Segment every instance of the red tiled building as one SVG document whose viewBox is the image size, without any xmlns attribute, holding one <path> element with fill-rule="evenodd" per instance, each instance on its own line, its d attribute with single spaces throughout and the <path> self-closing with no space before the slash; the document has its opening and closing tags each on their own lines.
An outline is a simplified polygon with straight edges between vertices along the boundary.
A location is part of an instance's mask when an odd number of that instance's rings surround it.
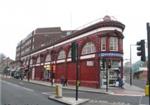
<svg viewBox="0 0 150 105">
<path fill-rule="evenodd" d="M 79 77 L 80 85 L 82 86 L 86 86 L 93 87 L 97 88 L 105 86 L 106 78 L 106 72 L 107 71 L 102 68 L 102 59 L 106 59 L 108 61 L 106 65 L 110 64 L 111 68 L 108 69 L 109 81 L 109 85 L 112 86 L 115 84 L 115 81 L 119 75 L 123 78 L 123 40 L 124 36 L 123 35 L 123 31 L 125 27 L 125 25 L 115 20 L 108 16 L 105 16 L 103 20 L 82 29 L 74 32 L 70 35 L 61 38 L 38 49 L 30 51 L 30 52 L 25 55 L 21 56 L 21 59 L 25 65 L 29 65 L 29 63 L 32 69 L 31 74 L 31 78 L 34 79 L 39 80 L 50 79 L 53 75 L 56 83 L 61 81 L 59 80 L 63 77 L 67 79 L 69 84 L 75 84 L 76 76 L 76 65 L 71 60 L 71 43 L 75 41 L 78 45 L 79 51 Z"/>
</svg>

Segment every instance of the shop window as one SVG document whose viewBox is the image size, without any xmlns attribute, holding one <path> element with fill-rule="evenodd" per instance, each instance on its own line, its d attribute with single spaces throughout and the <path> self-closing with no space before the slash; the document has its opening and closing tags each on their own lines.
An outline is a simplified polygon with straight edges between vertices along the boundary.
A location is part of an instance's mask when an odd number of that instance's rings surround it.
<svg viewBox="0 0 150 105">
<path fill-rule="evenodd" d="M 86 43 L 82 50 L 82 55 L 87 54 L 93 53 L 96 52 L 96 48 L 94 44 L 95 43 L 89 42 L 87 43 Z"/>
<path fill-rule="evenodd" d="M 106 51 L 106 37 L 102 37 L 101 40 L 101 51 Z"/>
<path fill-rule="evenodd" d="M 51 55 L 49 53 L 46 57 L 45 62 L 47 62 L 51 61 Z"/>
<path fill-rule="evenodd" d="M 66 57 L 65 51 L 63 50 L 62 50 L 59 52 L 58 59 L 65 59 Z"/>
<path fill-rule="evenodd" d="M 110 37 L 109 44 L 109 50 L 112 51 L 118 51 L 118 38 L 116 37 Z"/>
</svg>

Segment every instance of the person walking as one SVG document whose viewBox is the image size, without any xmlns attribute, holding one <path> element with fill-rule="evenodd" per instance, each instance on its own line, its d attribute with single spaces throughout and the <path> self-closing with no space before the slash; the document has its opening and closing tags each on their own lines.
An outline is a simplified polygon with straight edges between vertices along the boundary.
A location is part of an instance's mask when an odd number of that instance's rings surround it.
<svg viewBox="0 0 150 105">
<path fill-rule="evenodd" d="M 61 81 L 62 86 L 65 86 L 65 80 L 64 76 L 61 76 L 60 83 Z"/>
<path fill-rule="evenodd" d="M 67 86 L 68 84 L 68 82 L 67 77 L 64 82 L 64 86 Z"/>
<path fill-rule="evenodd" d="M 119 87 L 123 89 L 123 84 L 124 86 L 123 80 L 119 77 L 118 79 L 119 83 Z"/>
</svg>

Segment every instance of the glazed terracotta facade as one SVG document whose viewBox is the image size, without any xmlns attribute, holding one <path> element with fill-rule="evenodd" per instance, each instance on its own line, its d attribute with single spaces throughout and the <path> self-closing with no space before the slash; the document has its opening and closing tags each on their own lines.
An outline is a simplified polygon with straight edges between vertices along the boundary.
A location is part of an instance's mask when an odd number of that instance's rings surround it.
<svg viewBox="0 0 150 105">
<path fill-rule="evenodd" d="M 109 73 L 110 77 L 109 79 L 110 84 L 113 84 L 114 80 L 119 76 L 123 77 L 123 40 L 124 36 L 123 35 L 123 31 L 125 27 L 122 23 L 113 20 L 109 17 L 106 18 L 108 18 L 82 29 L 75 32 L 68 36 L 62 38 L 52 43 L 47 46 L 43 47 L 38 50 L 33 51 L 21 57 L 22 62 L 23 60 L 23 65 L 28 65 L 32 69 L 31 71 L 31 75 L 30 75 L 32 79 L 41 80 L 50 80 L 51 78 L 51 74 L 53 74 L 56 83 L 60 83 L 60 80 L 62 76 L 66 79 L 68 80 L 68 84 L 72 84 L 73 85 L 75 84 L 76 76 L 76 64 L 71 61 L 71 43 L 75 41 L 77 44 L 78 42 L 79 50 L 79 77 L 80 85 L 83 86 L 93 87 L 98 88 L 102 87 L 103 84 L 104 86 L 105 76 L 105 70 L 103 70 L 102 65 L 102 58 L 106 59 L 110 64 L 111 62 L 111 68 L 109 69 Z M 111 75 L 115 75 L 114 79 Z M 112 82 L 111 80 L 112 77 Z"/>
</svg>

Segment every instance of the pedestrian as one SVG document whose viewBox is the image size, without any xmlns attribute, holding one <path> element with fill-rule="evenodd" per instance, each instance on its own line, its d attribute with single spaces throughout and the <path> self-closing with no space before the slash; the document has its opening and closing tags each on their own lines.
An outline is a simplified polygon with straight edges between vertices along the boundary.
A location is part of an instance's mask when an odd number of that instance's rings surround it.
<svg viewBox="0 0 150 105">
<path fill-rule="evenodd" d="M 68 82 L 67 77 L 64 82 L 64 86 L 67 86 L 68 84 Z"/>
<path fill-rule="evenodd" d="M 30 70 L 29 72 L 28 70 L 27 75 L 28 83 L 30 80 Z"/>
<path fill-rule="evenodd" d="M 119 77 L 118 76 L 119 86 L 121 88 L 123 88 L 124 82 L 123 84 L 123 80 Z"/>
<path fill-rule="evenodd" d="M 61 77 L 60 81 L 63 86 L 65 86 L 65 81 L 64 76 L 61 76 Z"/>
<path fill-rule="evenodd" d="M 52 78 L 51 78 L 51 83 L 52 87 L 54 83 L 54 79 Z"/>
<path fill-rule="evenodd" d="M 51 79 L 51 84 L 53 87 L 54 81 L 54 73 L 51 73 L 51 77 L 50 75 Z"/>
</svg>

